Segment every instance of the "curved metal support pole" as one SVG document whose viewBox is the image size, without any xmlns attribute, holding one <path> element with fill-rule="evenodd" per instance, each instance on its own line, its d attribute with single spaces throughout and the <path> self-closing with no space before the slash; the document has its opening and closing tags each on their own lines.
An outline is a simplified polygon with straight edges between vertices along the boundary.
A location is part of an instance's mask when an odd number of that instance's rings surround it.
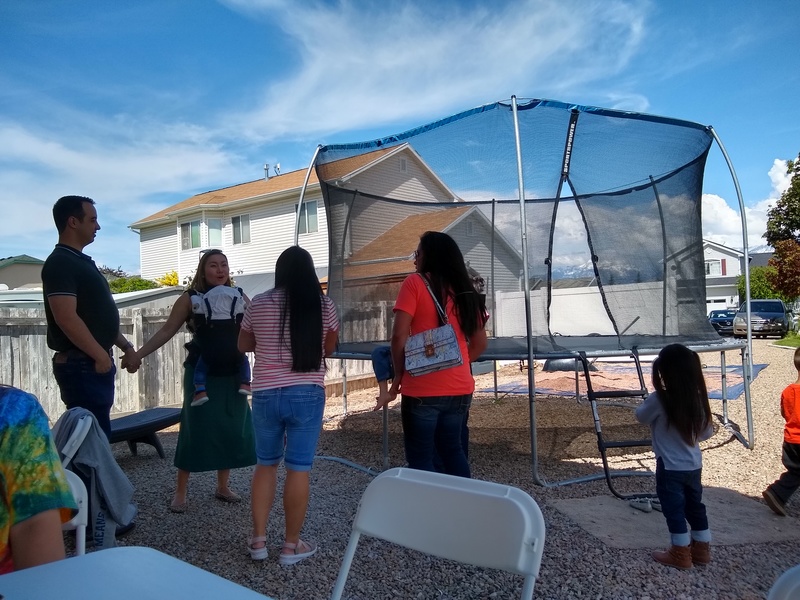
<svg viewBox="0 0 800 600">
<path fill-rule="evenodd" d="M 388 456 L 389 452 L 388 429 L 388 408 L 385 404 L 382 409 L 382 429 L 383 427 L 382 436 L 383 464 L 384 471 L 389 468 L 389 458 Z"/>
<path fill-rule="evenodd" d="M 296 216 L 294 240 L 294 245 L 299 245 L 299 227 L 301 210 L 304 200 L 305 194 L 310 176 L 311 172 L 314 167 L 316 159 L 323 145 L 318 145 L 313 155 L 305 176 L 302 188 L 300 194 L 296 212 Z"/>
<path fill-rule="evenodd" d="M 743 357 L 744 378 L 743 376 L 749 442 L 742 442 L 750 449 L 754 448 L 755 441 L 752 414 L 752 404 L 750 392 L 750 384 L 752 380 L 753 365 L 752 352 L 752 340 L 751 323 L 749 255 L 747 222 L 745 208 L 740 186 L 731 160 L 723 144 L 713 127 L 709 126 L 708 129 L 719 147 L 727 164 L 732 177 L 736 192 L 740 210 L 743 243 L 745 288 L 746 294 L 747 344 L 743 351 L 747 355 Z"/>
<path fill-rule="evenodd" d="M 546 485 L 545 481 L 539 476 L 538 469 L 537 434 L 536 426 L 535 403 L 534 353 L 533 349 L 532 320 L 529 287 L 529 267 L 528 262 L 526 212 L 524 197 L 524 184 L 520 135 L 516 96 L 512 96 L 511 100 L 514 128 L 516 151 L 520 214 L 521 243 L 523 263 L 523 291 L 525 295 L 525 306 L 528 360 L 529 412 L 529 421 L 531 446 L 532 478 L 537 485 Z"/>
</svg>

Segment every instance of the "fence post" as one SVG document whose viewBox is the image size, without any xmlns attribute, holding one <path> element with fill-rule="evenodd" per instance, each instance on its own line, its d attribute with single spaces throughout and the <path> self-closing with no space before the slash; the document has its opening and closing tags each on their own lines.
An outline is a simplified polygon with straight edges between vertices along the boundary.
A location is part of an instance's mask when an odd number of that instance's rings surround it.
<svg viewBox="0 0 800 600">
<path fill-rule="evenodd" d="M 137 350 L 144 344 L 143 312 L 139 307 L 132 309 L 132 342 Z M 141 366 L 135 375 L 135 385 L 137 396 L 137 412 L 149 407 L 147 404 L 146 384 L 145 371 Z"/>
</svg>

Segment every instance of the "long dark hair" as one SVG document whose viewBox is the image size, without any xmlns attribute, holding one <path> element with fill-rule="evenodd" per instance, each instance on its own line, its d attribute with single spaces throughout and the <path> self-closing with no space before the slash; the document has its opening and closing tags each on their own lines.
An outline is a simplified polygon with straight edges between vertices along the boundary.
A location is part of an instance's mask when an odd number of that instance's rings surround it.
<svg viewBox="0 0 800 600">
<path fill-rule="evenodd" d="M 453 300 L 457 317 L 462 330 L 467 338 L 471 337 L 479 328 L 483 327 L 481 301 L 469 275 L 460 249 L 451 236 L 440 232 L 428 231 L 421 236 L 419 245 L 420 253 L 418 261 L 419 272 L 428 277 L 435 295 L 444 308 L 448 296 Z"/>
<path fill-rule="evenodd" d="M 291 246 L 282 252 L 276 263 L 275 288 L 285 291 L 281 313 L 282 319 L 280 337 L 281 344 L 285 344 L 285 332 L 287 321 L 289 326 L 289 335 L 292 358 L 292 371 L 299 372 L 315 371 L 319 369 L 323 358 L 322 337 L 322 289 L 316 273 L 311 255 L 300 246 Z"/>
<path fill-rule="evenodd" d="M 653 384 L 666 414 L 669 427 L 675 427 L 687 444 L 694 446 L 702 432 L 709 426 L 712 417 L 705 380 L 699 355 L 682 344 L 672 344 L 663 348 L 653 363 L 652 374 Z"/>
</svg>

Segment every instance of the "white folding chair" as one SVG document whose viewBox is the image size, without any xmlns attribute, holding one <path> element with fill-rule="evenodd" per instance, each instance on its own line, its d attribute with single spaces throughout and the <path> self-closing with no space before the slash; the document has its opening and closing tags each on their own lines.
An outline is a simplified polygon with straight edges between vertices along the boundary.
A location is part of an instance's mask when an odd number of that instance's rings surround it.
<svg viewBox="0 0 800 600">
<path fill-rule="evenodd" d="M 78 512 L 72 519 L 62 525 L 62 530 L 75 530 L 76 544 L 76 555 L 81 555 L 85 554 L 86 539 L 86 531 L 88 524 L 88 494 L 85 485 L 78 475 L 69 470 L 65 470 L 68 482 L 72 493 L 78 507 Z"/>
<path fill-rule="evenodd" d="M 768 594 L 767 600 L 792 600 L 800 598 L 800 564 L 789 569 L 785 572 L 775 581 Z"/>
<path fill-rule="evenodd" d="M 85 555 L 86 533 L 88 522 L 88 492 L 85 485 L 78 475 L 68 468 L 78 449 L 86 438 L 92 423 L 91 414 L 81 417 L 68 440 L 60 451 L 63 456 L 62 462 L 71 491 L 78 507 L 78 512 L 71 520 L 61 526 L 64 531 L 75 530 L 76 540 L 76 555 Z"/>
<path fill-rule="evenodd" d="M 490 482 L 404 468 L 393 468 L 377 476 L 368 486 L 361 498 L 349 541 L 332 595 L 332 600 L 340 600 L 361 534 L 382 539 L 435 556 L 477 566 L 499 569 L 526 576 L 521 597 L 530 600 L 540 567 L 545 537 L 545 525 L 541 511 L 531 496 L 518 488 Z"/>
</svg>

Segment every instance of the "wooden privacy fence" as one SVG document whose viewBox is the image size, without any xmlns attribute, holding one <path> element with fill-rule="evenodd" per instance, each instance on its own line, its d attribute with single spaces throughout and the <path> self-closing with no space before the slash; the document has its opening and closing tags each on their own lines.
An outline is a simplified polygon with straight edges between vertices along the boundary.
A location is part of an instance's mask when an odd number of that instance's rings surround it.
<svg viewBox="0 0 800 600">
<path fill-rule="evenodd" d="M 54 422 L 65 410 L 52 371 L 52 351 L 47 347 L 46 334 L 47 329 L 44 309 L 0 308 L 0 383 L 14 386 L 36 395 L 50 420 Z M 115 379 L 115 400 L 111 416 L 128 414 L 156 406 L 180 406 L 182 402 L 182 365 L 186 355 L 184 344 L 192 338 L 184 328 L 160 349 L 144 359 L 142 366 L 136 374 L 130 374 L 119 366 L 121 354 L 115 347 L 114 352 L 117 375 Z M 169 314 L 169 309 L 148 309 L 120 309 L 121 329 L 124 335 L 138 348 L 163 325 Z M 347 377 L 357 379 L 373 375 L 370 361 L 348 361 L 346 367 Z M 341 382 L 344 374 L 342 360 L 327 360 L 326 384 Z"/>
</svg>

